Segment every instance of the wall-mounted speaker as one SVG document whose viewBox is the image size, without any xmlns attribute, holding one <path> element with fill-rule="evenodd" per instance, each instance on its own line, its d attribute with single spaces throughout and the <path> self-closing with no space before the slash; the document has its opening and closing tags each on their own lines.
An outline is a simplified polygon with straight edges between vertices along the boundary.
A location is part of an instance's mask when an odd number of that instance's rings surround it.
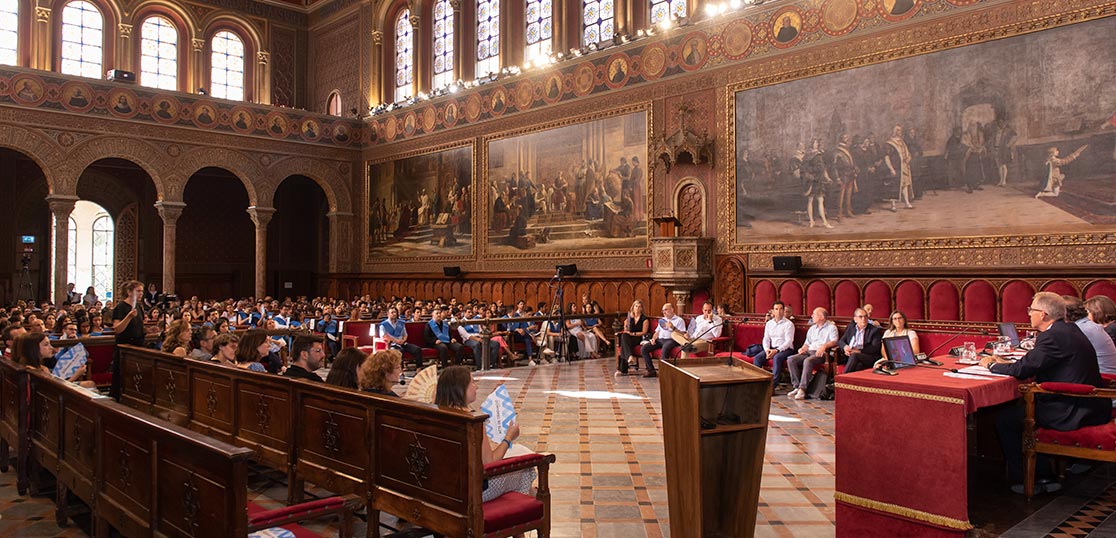
<svg viewBox="0 0 1116 538">
<path fill-rule="evenodd" d="M 445 266 L 443 268 L 444 276 L 449 277 L 459 277 L 463 274 L 459 266 Z"/>
<path fill-rule="evenodd" d="M 566 277 L 576 275 L 578 271 L 576 264 L 569 264 L 565 265 L 556 265 L 556 276 Z"/>
<path fill-rule="evenodd" d="M 800 256 L 775 256 L 773 259 L 773 266 L 774 270 L 785 271 L 798 271 L 802 266 L 802 260 Z"/>
<path fill-rule="evenodd" d="M 136 83 L 136 76 L 134 72 L 115 69 L 107 71 L 105 80 L 128 83 Z"/>
</svg>

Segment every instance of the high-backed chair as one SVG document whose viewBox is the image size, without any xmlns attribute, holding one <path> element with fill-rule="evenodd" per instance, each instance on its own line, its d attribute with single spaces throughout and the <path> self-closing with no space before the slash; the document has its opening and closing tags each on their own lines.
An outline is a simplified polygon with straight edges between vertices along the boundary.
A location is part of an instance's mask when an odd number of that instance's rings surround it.
<svg viewBox="0 0 1116 538">
<path fill-rule="evenodd" d="M 1091 385 L 1070 383 L 1046 382 L 1047 383 L 1022 385 L 1020 389 L 1023 394 L 1026 412 L 1024 422 L 1023 444 L 1024 450 L 1024 494 L 1030 498 L 1034 492 L 1036 454 L 1045 454 L 1110 462 L 1116 462 L 1116 422 L 1110 421 L 1098 426 L 1089 426 L 1066 432 L 1050 429 L 1036 427 L 1034 418 L 1035 414 L 1035 394 L 1046 394 L 1092 398 L 1116 399 L 1116 389 L 1099 389 Z"/>
</svg>

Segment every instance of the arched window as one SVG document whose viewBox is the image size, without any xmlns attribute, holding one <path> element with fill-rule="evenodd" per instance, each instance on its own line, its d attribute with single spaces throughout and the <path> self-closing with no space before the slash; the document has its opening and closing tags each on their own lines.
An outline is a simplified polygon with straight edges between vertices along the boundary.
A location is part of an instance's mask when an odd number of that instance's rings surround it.
<svg viewBox="0 0 1116 538">
<path fill-rule="evenodd" d="M 245 93 L 245 50 L 243 42 L 239 36 L 229 31 L 220 31 L 214 35 L 211 41 L 211 65 L 210 94 L 218 98 L 234 100 L 243 100 Z"/>
<path fill-rule="evenodd" d="M 333 91 L 330 95 L 327 101 L 327 114 L 337 116 L 341 116 L 342 112 L 342 106 L 340 94 L 336 91 Z"/>
<path fill-rule="evenodd" d="M 651 24 L 657 24 L 675 18 L 683 18 L 687 16 L 687 9 L 686 0 L 650 0 L 650 15 Z"/>
<path fill-rule="evenodd" d="M 435 4 L 433 12 L 433 35 L 434 39 L 433 56 L 433 74 L 432 87 L 437 88 L 449 85 L 454 81 L 454 20 L 455 16 L 453 8 L 448 0 L 438 0 Z"/>
<path fill-rule="evenodd" d="M 61 72 L 66 74 L 100 79 L 103 75 L 103 35 L 104 19 L 99 10 L 90 2 L 79 0 L 67 3 L 62 11 Z"/>
<path fill-rule="evenodd" d="M 144 86 L 169 90 L 178 90 L 177 82 L 178 64 L 177 60 L 178 44 L 178 32 L 175 26 L 166 18 L 159 16 L 151 16 L 144 21 L 141 27 L 141 55 L 140 84 Z"/>
<path fill-rule="evenodd" d="M 394 101 L 400 101 L 412 96 L 413 72 L 413 28 L 410 21 L 409 9 L 403 9 L 398 14 L 395 23 L 395 51 L 396 55 L 395 66 L 395 86 Z"/>
<path fill-rule="evenodd" d="M 615 11 L 614 0 L 585 0 L 583 4 L 583 45 L 589 45 L 612 39 L 614 32 L 614 23 Z"/>
<path fill-rule="evenodd" d="M 114 225 L 110 216 L 103 213 L 95 219 L 92 228 L 92 286 L 97 290 L 113 290 L 114 240 Z"/>
<path fill-rule="evenodd" d="M 74 283 L 77 279 L 77 265 L 78 249 L 77 240 L 78 236 L 77 231 L 77 221 L 72 217 L 70 217 L 68 227 L 68 253 L 67 282 Z"/>
<path fill-rule="evenodd" d="M 0 0 L 0 64 L 9 65 L 18 65 L 18 46 L 19 8 L 20 0 Z"/>
<path fill-rule="evenodd" d="M 525 20 L 526 24 L 526 45 L 524 59 L 529 61 L 548 56 L 551 50 L 552 34 L 552 0 L 526 0 Z"/>
<path fill-rule="evenodd" d="M 500 68 L 500 50 L 499 41 L 500 35 L 499 20 L 500 0 L 477 0 L 477 41 L 478 39 L 476 74 L 478 78 L 489 74 L 498 72 Z"/>
</svg>

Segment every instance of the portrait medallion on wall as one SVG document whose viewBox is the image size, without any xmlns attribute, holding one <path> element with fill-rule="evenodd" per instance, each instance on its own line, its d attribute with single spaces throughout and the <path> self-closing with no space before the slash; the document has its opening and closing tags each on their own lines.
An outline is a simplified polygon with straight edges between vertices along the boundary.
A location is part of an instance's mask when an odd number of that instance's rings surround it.
<svg viewBox="0 0 1116 538">
<path fill-rule="evenodd" d="M 703 66 L 707 58 L 707 45 L 706 36 L 701 33 L 695 33 L 684 40 L 680 48 L 679 63 L 682 68 L 688 71 L 694 70 Z"/>
<path fill-rule="evenodd" d="M 647 111 L 641 111 L 521 134 L 494 137 L 488 141 L 487 197 L 485 202 L 489 210 L 487 255 L 508 255 L 600 249 L 647 248 L 647 183 L 646 166 L 647 144 Z"/>
<path fill-rule="evenodd" d="M 1093 203 L 1097 200 L 1111 200 L 1116 172 L 1116 84 L 1116 55 L 1098 56 L 1095 51 L 1112 47 L 1116 18 L 1109 18 L 737 92 L 735 96 L 736 243 L 779 244 L 804 241 L 866 241 L 1076 233 L 1110 230 L 1116 223 L 1116 205 Z"/>
<path fill-rule="evenodd" d="M 426 106 L 419 114 L 421 118 L 423 130 L 428 133 L 433 131 L 436 125 L 437 119 L 437 112 L 433 106 Z"/>
<path fill-rule="evenodd" d="M 505 88 L 501 86 L 494 89 L 490 95 L 489 100 L 489 107 L 490 111 L 493 116 L 499 116 L 503 114 L 507 107 L 507 94 Z"/>
<path fill-rule="evenodd" d="M 591 62 L 583 62 L 574 69 L 574 87 L 575 93 L 579 96 L 587 95 L 594 87 L 596 80 L 596 66 Z"/>
<path fill-rule="evenodd" d="M 515 88 L 515 102 L 516 106 L 519 111 L 524 111 L 529 109 L 534 99 L 534 85 L 532 81 L 524 80 L 517 84 Z"/>
<path fill-rule="evenodd" d="M 135 94 L 129 90 L 117 88 L 110 91 L 106 105 L 111 115 L 118 118 L 125 119 L 129 119 L 135 116 L 138 111 L 138 100 Z"/>
<path fill-rule="evenodd" d="M 892 21 L 899 21 L 907 19 L 914 15 L 918 11 L 917 9 L 921 1 L 919 0 L 881 0 L 879 3 L 880 14 L 886 19 Z"/>
<path fill-rule="evenodd" d="M 151 105 L 151 117 L 159 122 L 168 124 L 177 122 L 181 107 L 177 100 L 171 97 L 159 95 L 152 98 Z"/>
<path fill-rule="evenodd" d="M 192 122 L 197 126 L 201 128 L 212 128 L 217 124 L 219 117 L 214 104 L 207 101 L 199 101 L 194 103 L 192 110 Z"/>
<path fill-rule="evenodd" d="M 451 149 L 369 164 L 368 207 L 369 255 L 379 262 L 404 261 L 400 258 L 459 257 L 472 255 L 473 228 L 472 217 L 473 154 L 471 145 Z"/>
<path fill-rule="evenodd" d="M 72 112 L 83 113 L 91 109 L 94 103 L 94 92 L 91 87 L 84 83 L 71 81 L 64 84 L 62 88 L 60 102 L 65 109 Z"/>
<path fill-rule="evenodd" d="M 289 121 L 285 114 L 279 111 L 271 111 L 265 118 L 265 124 L 269 135 L 275 138 L 284 138 L 290 133 L 290 126 Z"/>
<path fill-rule="evenodd" d="M 453 127 L 457 122 L 460 116 L 459 107 L 457 101 L 451 101 L 445 104 L 443 115 L 443 124 L 447 127 Z"/>
<path fill-rule="evenodd" d="M 240 134 L 251 134 L 255 129 L 255 117 L 252 111 L 245 107 L 236 106 L 232 110 L 229 119 L 230 127 L 236 132 Z"/>
<path fill-rule="evenodd" d="M 403 118 L 403 127 L 402 131 L 405 136 L 409 137 L 414 135 L 416 128 L 417 121 L 415 111 L 408 111 Z"/>
<path fill-rule="evenodd" d="M 659 78 L 665 70 L 666 64 L 666 53 L 665 49 L 661 43 L 655 43 L 644 48 L 641 54 L 641 74 L 645 79 L 652 80 Z"/>
<path fill-rule="evenodd" d="M 387 141 L 392 141 L 398 136 L 398 120 L 394 117 L 387 117 L 384 121 L 384 136 Z"/>
<path fill-rule="evenodd" d="M 303 139 L 311 142 L 316 141 L 321 137 L 321 125 L 314 118 L 305 118 L 298 129 Z"/>
<path fill-rule="evenodd" d="M 42 81 L 38 77 L 24 74 L 13 77 L 11 85 L 11 96 L 17 103 L 28 106 L 37 106 L 42 103 L 45 97 L 45 93 Z"/>
<path fill-rule="evenodd" d="M 466 119 L 470 122 L 476 122 L 482 112 L 481 96 L 477 91 L 467 96 L 465 100 L 464 110 Z"/>
<path fill-rule="evenodd" d="M 745 19 L 739 19 L 727 25 L 721 35 L 722 41 L 722 51 L 728 59 L 737 60 L 747 55 L 751 48 L 753 39 L 753 32 L 750 24 Z"/>
<path fill-rule="evenodd" d="M 822 27 L 825 32 L 831 35 L 836 36 L 843 35 L 851 31 L 857 18 L 859 4 L 857 0 L 827 0 L 822 8 Z"/>
<path fill-rule="evenodd" d="M 626 54 L 620 53 L 612 56 L 606 63 L 606 78 L 605 82 L 608 87 L 614 89 L 624 86 L 627 82 L 629 77 L 630 65 L 629 60 Z"/>
<path fill-rule="evenodd" d="M 353 140 L 353 136 L 352 127 L 347 122 L 341 121 L 336 121 L 331 128 L 331 136 L 334 141 L 342 145 L 349 145 Z"/>
<path fill-rule="evenodd" d="M 776 47 L 783 48 L 792 46 L 798 42 L 801 37 L 802 29 L 802 15 L 794 8 L 787 8 L 778 13 L 772 20 L 774 21 L 771 28 L 771 34 L 773 39 L 773 43 Z"/>
<path fill-rule="evenodd" d="M 563 87 L 563 77 L 561 73 L 555 72 L 550 75 L 543 83 L 543 97 L 544 101 L 551 104 L 560 100 L 564 92 Z"/>
</svg>

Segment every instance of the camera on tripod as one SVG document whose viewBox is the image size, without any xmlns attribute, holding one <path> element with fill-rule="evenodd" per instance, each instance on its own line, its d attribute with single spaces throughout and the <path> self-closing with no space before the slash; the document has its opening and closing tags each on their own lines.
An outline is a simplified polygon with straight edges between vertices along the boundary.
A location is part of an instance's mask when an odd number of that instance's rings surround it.
<svg viewBox="0 0 1116 538">
<path fill-rule="evenodd" d="M 21 266 L 23 270 L 29 270 L 32 261 L 32 257 L 30 253 L 24 253 L 21 258 Z"/>
</svg>

